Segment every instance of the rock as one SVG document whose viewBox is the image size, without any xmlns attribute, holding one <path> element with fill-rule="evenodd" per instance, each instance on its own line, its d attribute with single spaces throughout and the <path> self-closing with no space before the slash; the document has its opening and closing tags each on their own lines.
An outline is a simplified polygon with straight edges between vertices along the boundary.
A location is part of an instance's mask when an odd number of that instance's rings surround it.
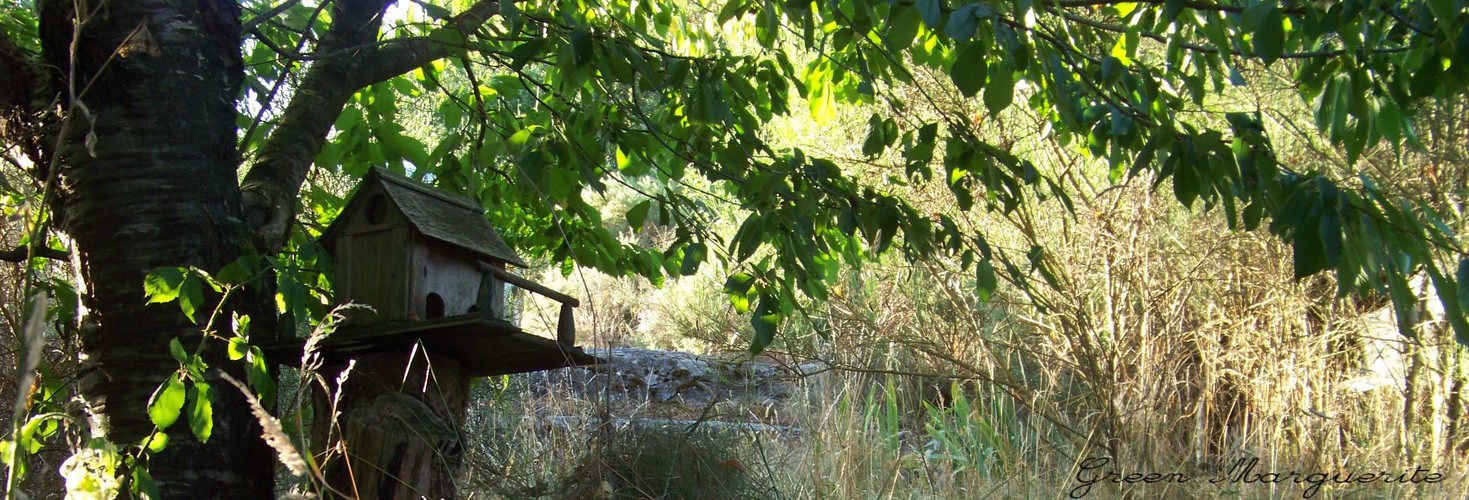
<svg viewBox="0 0 1469 500">
<path fill-rule="evenodd" d="M 1341 387 L 1349 392 L 1363 393 L 1382 388 L 1402 389 L 1409 366 L 1405 351 L 1410 341 L 1401 335 L 1393 307 L 1389 305 L 1361 315 L 1359 329 L 1355 333 L 1361 346 L 1361 368 L 1356 376 L 1344 382 Z M 1417 301 L 1411 314 L 1410 323 L 1420 328 L 1448 328 L 1445 317 L 1445 312 L 1435 287 L 1425 275 L 1419 274 L 1408 281 Z M 1437 359 L 1437 346 L 1426 342 L 1420 348 L 1425 359 Z"/>
<path fill-rule="evenodd" d="M 533 393 L 542 393 L 551 387 L 570 392 L 574 396 L 588 398 L 610 393 L 614 399 L 632 402 L 644 401 L 678 403 L 689 406 L 702 406 L 714 401 L 737 399 L 764 401 L 781 400 L 790 396 L 793 381 L 808 373 L 820 371 L 821 367 L 802 365 L 794 372 L 770 363 L 696 355 L 691 353 L 629 348 L 589 349 L 588 353 L 609 361 L 596 367 L 563 369 L 526 375 L 526 382 Z"/>
<path fill-rule="evenodd" d="M 732 422 L 707 420 L 640 418 L 636 419 L 614 418 L 607 422 L 615 429 L 631 429 L 639 431 L 658 431 L 689 432 L 693 430 L 712 432 L 770 433 L 786 437 L 799 437 L 804 430 L 798 427 L 764 424 L 756 422 Z M 545 426 L 565 432 L 580 431 L 589 431 L 602 423 L 602 419 L 571 416 L 553 416 L 544 417 Z"/>
</svg>

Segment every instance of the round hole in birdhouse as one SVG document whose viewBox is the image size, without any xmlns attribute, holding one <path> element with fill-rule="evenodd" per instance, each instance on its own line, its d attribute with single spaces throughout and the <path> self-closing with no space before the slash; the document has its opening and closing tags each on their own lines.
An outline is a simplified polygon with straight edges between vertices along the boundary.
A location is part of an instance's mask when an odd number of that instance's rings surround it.
<svg viewBox="0 0 1469 500">
<path fill-rule="evenodd" d="M 445 304 L 441 296 L 436 293 L 429 293 L 426 298 L 425 307 L 425 319 L 442 318 L 445 314 Z"/>
<path fill-rule="evenodd" d="M 388 209 L 388 203 L 385 195 L 378 193 L 369 198 L 366 210 L 366 219 L 369 224 L 380 224 L 384 222 L 386 218 Z"/>
</svg>

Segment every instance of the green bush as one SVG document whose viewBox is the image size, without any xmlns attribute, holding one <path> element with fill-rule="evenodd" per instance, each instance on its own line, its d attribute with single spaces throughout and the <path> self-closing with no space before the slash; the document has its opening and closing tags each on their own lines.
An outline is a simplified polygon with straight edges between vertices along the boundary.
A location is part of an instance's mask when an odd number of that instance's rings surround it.
<svg viewBox="0 0 1469 500">
<path fill-rule="evenodd" d="M 696 430 L 688 433 L 683 426 L 673 425 L 658 427 L 631 425 L 603 429 L 604 437 L 597 440 L 585 463 L 566 484 L 566 498 L 629 499 L 735 499 L 774 498 L 778 496 L 758 473 L 760 461 L 748 457 L 749 446 L 738 432 Z"/>
</svg>

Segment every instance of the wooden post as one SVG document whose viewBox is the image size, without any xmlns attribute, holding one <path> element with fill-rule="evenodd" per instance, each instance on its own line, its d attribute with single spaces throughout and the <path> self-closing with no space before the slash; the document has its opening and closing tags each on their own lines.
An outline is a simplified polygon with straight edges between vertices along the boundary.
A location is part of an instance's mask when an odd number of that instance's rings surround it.
<svg viewBox="0 0 1469 500">
<path fill-rule="evenodd" d="M 561 307 L 558 321 L 557 334 L 557 341 L 563 345 L 569 347 L 575 345 L 575 333 L 574 314 L 572 305 L 563 303 Z"/>
<path fill-rule="evenodd" d="M 476 306 L 482 317 L 500 320 L 507 319 L 505 312 L 505 282 L 499 279 L 495 274 L 485 273 L 481 277 Z"/>
<path fill-rule="evenodd" d="M 470 379 L 454 358 L 417 352 L 410 360 L 408 353 L 376 353 L 359 356 L 341 391 L 342 397 L 337 407 L 339 435 L 350 458 L 336 456 L 326 463 L 323 472 L 334 489 L 362 499 L 457 498 L 452 476 L 461 460 L 463 448 L 459 430 L 465 419 Z M 329 419 L 330 398 L 316 389 L 314 395 L 317 411 L 313 424 L 313 444 L 318 447 L 334 445 L 326 442 Z M 325 369 L 322 374 L 330 381 L 345 367 L 339 365 Z"/>
<path fill-rule="evenodd" d="M 476 262 L 476 268 L 483 273 L 479 295 L 479 307 L 481 311 L 489 311 L 491 307 L 487 301 L 498 301 L 501 314 L 494 319 L 509 319 L 503 317 L 503 309 L 504 283 L 513 284 L 523 289 L 545 296 L 562 304 L 558 320 L 556 340 L 564 346 L 571 347 L 575 342 L 575 325 L 573 308 L 579 306 L 579 301 L 574 298 L 482 262 Z"/>
</svg>

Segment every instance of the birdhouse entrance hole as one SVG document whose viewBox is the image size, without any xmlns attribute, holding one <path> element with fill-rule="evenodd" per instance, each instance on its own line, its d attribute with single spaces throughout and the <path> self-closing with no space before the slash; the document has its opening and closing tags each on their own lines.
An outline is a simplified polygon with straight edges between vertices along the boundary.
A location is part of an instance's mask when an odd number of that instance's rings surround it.
<svg viewBox="0 0 1469 500">
<path fill-rule="evenodd" d="M 383 223 L 387 217 L 388 203 L 384 194 L 375 194 L 369 199 L 366 211 L 366 218 L 368 223 L 374 225 Z"/>
<path fill-rule="evenodd" d="M 429 293 L 425 300 L 425 319 L 430 319 L 444 317 L 445 313 L 445 304 L 443 299 L 438 293 Z"/>
</svg>

